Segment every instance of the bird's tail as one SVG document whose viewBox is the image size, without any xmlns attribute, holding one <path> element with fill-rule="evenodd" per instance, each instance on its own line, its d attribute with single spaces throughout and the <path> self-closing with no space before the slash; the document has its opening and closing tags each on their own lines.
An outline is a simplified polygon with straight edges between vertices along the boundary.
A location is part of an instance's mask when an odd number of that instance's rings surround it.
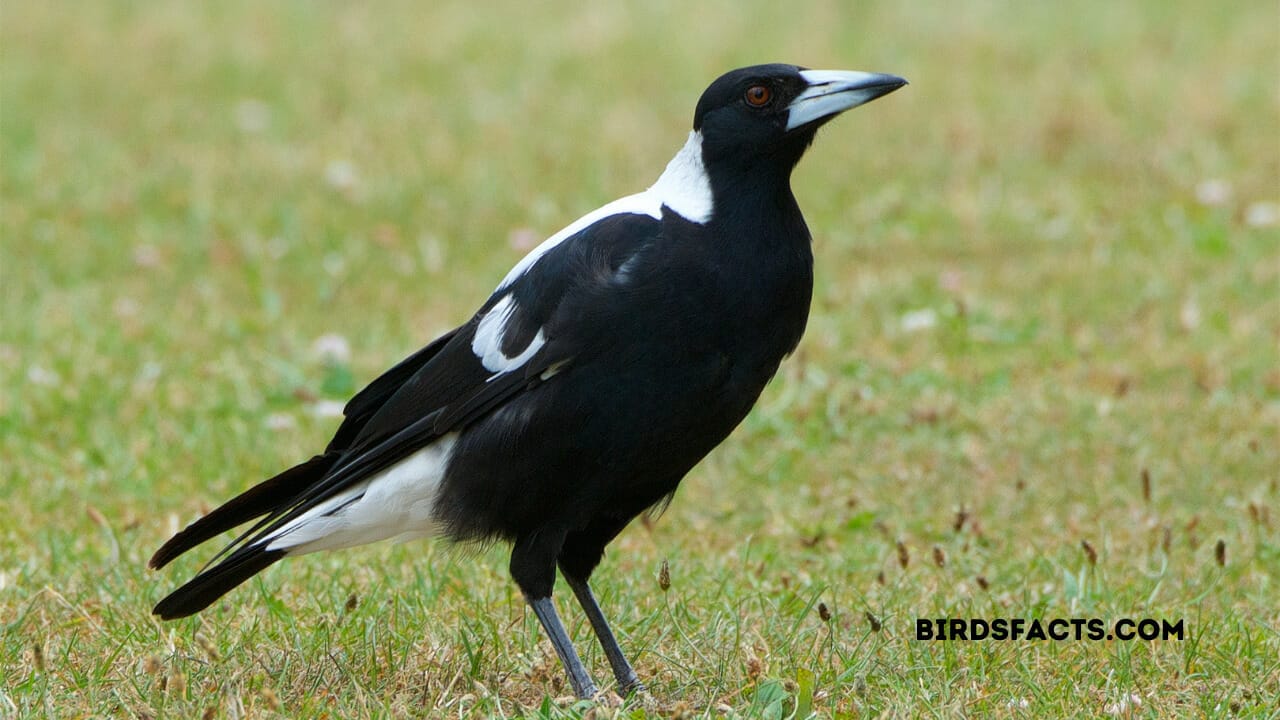
<svg viewBox="0 0 1280 720">
<path fill-rule="evenodd" d="M 158 549 L 148 563 L 151 568 L 158 569 L 188 550 L 224 532 L 257 518 L 287 507 L 303 491 L 321 478 L 338 459 L 338 452 L 317 456 L 247 490 L 180 531 Z M 171 619 L 187 616 L 203 609 L 223 595 L 284 556 L 285 550 L 268 550 L 259 546 L 240 547 L 216 565 L 202 570 L 197 576 L 162 600 L 152 611 L 163 619 Z"/>
<path fill-rule="evenodd" d="M 259 545 L 240 549 L 213 567 L 203 570 L 191 580 L 164 598 L 151 611 L 164 620 L 182 618 L 201 611 L 228 592 L 286 555 L 287 551 L 283 550 L 268 551 Z"/>
</svg>

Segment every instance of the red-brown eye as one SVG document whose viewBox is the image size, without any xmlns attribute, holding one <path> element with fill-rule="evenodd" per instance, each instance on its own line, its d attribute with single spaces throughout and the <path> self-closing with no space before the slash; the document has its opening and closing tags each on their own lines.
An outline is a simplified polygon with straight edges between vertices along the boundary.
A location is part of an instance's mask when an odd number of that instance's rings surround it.
<svg viewBox="0 0 1280 720">
<path fill-rule="evenodd" d="M 754 85 L 747 89 L 745 96 L 745 100 L 750 106 L 758 108 L 763 107 L 768 104 L 772 97 L 772 93 L 770 88 L 764 85 Z"/>
</svg>

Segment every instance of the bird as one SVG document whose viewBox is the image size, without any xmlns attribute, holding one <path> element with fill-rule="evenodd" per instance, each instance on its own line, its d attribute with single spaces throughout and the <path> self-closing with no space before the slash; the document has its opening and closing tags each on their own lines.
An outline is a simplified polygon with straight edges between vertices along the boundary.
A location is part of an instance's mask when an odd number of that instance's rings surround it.
<svg viewBox="0 0 1280 720">
<path fill-rule="evenodd" d="M 813 283 L 812 238 L 791 187 L 791 173 L 823 125 L 843 112 L 908 84 L 896 75 L 767 64 L 734 69 L 713 81 L 700 96 L 686 141 L 651 187 L 593 210 L 549 237 L 515 264 L 471 318 L 394 365 L 353 396 L 324 451 L 248 489 L 182 529 L 158 549 L 148 563 L 155 570 L 202 543 L 252 522 L 191 579 L 154 605 L 153 613 L 166 621 L 197 613 L 254 575 L 286 557 L 346 548 L 394 538 L 435 537 L 454 543 L 510 542 L 509 573 L 546 633 L 577 697 L 595 698 L 598 689 L 578 655 L 551 600 L 558 570 L 585 614 L 624 697 L 645 689 L 615 637 L 588 583 L 607 546 L 635 517 L 664 511 L 684 476 L 742 422 L 786 357 L 796 349 L 808 321 Z"/>
</svg>

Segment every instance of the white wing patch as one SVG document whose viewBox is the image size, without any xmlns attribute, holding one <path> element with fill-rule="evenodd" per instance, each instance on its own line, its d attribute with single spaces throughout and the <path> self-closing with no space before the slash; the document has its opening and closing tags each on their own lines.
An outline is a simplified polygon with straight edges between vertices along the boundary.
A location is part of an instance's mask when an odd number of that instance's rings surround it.
<svg viewBox="0 0 1280 720">
<path fill-rule="evenodd" d="M 443 436 L 374 476 L 309 510 L 271 534 L 265 541 L 267 551 L 288 550 L 290 555 L 346 548 L 392 538 L 409 539 L 432 533 L 436 530 L 433 514 L 435 503 L 458 436 L 456 432 Z"/>
<path fill-rule="evenodd" d="M 501 351 L 507 325 L 516 307 L 512 295 L 508 294 L 496 303 L 479 322 L 471 345 L 473 353 L 480 359 L 483 366 L 491 372 L 498 374 L 509 372 L 523 366 L 545 344 L 546 340 L 543 330 L 539 329 L 535 336 L 524 350 L 514 357 L 508 357 Z"/>
<path fill-rule="evenodd" d="M 685 144 L 670 162 L 655 183 L 643 192 L 621 198 L 588 213 L 553 235 L 537 246 L 509 271 L 495 291 L 500 292 L 529 270 L 541 257 L 567 239 L 600 220 L 617 214 L 642 214 L 661 220 L 664 206 L 690 222 L 704 224 L 711 219 L 714 208 L 712 189 L 702 159 L 702 138 L 699 132 L 691 131 Z"/>
</svg>

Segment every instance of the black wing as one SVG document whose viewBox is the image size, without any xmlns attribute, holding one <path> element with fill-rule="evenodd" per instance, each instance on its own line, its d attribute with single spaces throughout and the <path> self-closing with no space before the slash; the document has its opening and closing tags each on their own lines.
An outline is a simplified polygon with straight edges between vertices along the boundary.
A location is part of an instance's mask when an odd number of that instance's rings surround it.
<svg viewBox="0 0 1280 720">
<path fill-rule="evenodd" d="M 302 465 L 311 469 L 310 483 L 290 471 L 251 489 L 183 531 L 158 552 L 151 564 L 156 568 L 192 546 L 238 524 L 265 515 L 209 562 L 223 561 L 207 569 L 161 604 L 169 603 L 167 617 L 193 613 L 283 554 L 270 550 L 271 560 L 261 558 L 273 532 L 325 501 L 363 481 L 447 433 L 463 429 L 512 398 L 546 381 L 560 368 L 612 344 L 596 327 L 584 333 L 567 313 L 579 312 L 585 294 L 596 293 L 622 270 L 629 259 L 653 246 L 661 231 L 661 223 L 649 215 L 626 213 L 606 216 L 562 240 L 494 293 L 469 322 L 445 335 L 384 373 L 350 400 L 344 411 L 345 419 L 324 454 Z M 521 359 L 519 366 L 497 369 L 487 366 L 483 351 L 498 352 L 501 360 Z M 187 587 L 201 590 L 199 607 L 177 601 Z M 495 307 L 510 307 L 510 312 L 494 321 Z M 266 494 L 258 489 L 274 482 L 274 491 Z M 269 505 L 251 502 L 269 494 Z M 205 522 L 218 516 L 220 523 Z M 293 481 L 282 485 L 279 477 Z"/>
<path fill-rule="evenodd" d="M 410 379 L 447 346 L 459 329 L 455 329 L 443 335 L 388 370 L 351 398 L 343 410 L 344 420 L 327 447 L 326 452 L 340 451 L 348 448 L 374 413 Z"/>
</svg>

